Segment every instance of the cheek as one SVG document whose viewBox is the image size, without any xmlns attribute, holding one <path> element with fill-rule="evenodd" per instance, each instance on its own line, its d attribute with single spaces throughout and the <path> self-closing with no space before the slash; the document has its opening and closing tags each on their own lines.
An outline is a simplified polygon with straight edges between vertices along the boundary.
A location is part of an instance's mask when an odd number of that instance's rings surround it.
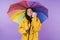
<svg viewBox="0 0 60 40">
<path fill-rule="evenodd" d="M 30 16 L 32 14 L 28 13 L 26 14 Z"/>
<path fill-rule="evenodd" d="M 32 14 L 32 12 L 31 11 L 27 11 L 27 14 L 31 16 Z"/>
<path fill-rule="evenodd" d="M 31 15 L 31 13 L 28 14 Z"/>
</svg>

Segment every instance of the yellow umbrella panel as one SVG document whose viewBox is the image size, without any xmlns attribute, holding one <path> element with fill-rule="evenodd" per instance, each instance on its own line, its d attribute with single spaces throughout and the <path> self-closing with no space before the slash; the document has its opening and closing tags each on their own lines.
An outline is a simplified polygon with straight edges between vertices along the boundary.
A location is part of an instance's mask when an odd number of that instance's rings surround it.
<svg viewBox="0 0 60 40">
<path fill-rule="evenodd" d="M 17 23 L 20 24 L 20 23 L 25 16 L 25 10 L 20 10 L 22 11 L 15 12 L 12 16 L 11 14 L 10 18 L 12 21 Z"/>
</svg>

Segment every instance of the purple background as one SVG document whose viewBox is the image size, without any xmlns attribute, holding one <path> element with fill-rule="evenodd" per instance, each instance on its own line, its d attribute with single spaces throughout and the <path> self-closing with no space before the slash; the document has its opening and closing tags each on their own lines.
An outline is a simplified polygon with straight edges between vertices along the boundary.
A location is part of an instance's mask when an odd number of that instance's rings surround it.
<svg viewBox="0 0 60 40">
<path fill-rule="evenodd" d="M 42 29 L 39 33 L 39 40 L 60 40 L 60 17 L 59 19 L 60 15 L 60 0 L 31 0 L 33 1 L 37 1 L 41 3 L 43 5 L 48 8 L 49 12 L 48 16 L 49 14 L 49 16 L 47 20 L 42 24 Z M 19 0 L 0 0 L 0 40 L 21 40 L 21 36 L 18 32 L 17 30 L 18 28 L 18 24 L 15 23 L 10 20 L 8 15 L 7 14 L 8 9 L 10 5 L 11 4 L 21 1 Z"/>
</svg>

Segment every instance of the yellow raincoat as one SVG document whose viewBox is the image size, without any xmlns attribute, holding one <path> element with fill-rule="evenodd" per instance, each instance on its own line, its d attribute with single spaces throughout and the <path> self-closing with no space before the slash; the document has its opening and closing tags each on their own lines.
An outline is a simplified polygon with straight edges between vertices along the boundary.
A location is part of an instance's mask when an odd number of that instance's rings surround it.
<svg viewBox="0 0 60 40">
<path fill-rule="evenodd" d="M 40 21 L 37 17 L 33 17 L 35 18 L 32 18 L 31 26 L 30 33 L 29 40 L 38 40 L 38 33 L 41 29 L 41 25 Z M 28 23 L 28 21 L 25 17 L 22 22 L 20 24 L 18 28 L 18 31 L 21 35 L 22 33 L 22 40 L 28 40 L 28 33 L 26 32 L 26 28 L 27 26 L 30 27 L 30 23 Z"/>
</svg>

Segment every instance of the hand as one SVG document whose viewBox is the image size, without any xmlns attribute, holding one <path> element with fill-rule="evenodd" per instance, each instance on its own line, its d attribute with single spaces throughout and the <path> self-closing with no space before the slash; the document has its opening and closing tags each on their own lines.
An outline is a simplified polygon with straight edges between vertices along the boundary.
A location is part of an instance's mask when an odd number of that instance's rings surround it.
<svg viewBox="0 0 60 40">
<path fill-rule="evenodd" d="M 32 14 L 32 17 L 36 17 L 37 15 L 36 11 L 35 13 L 34 11 Z"/>
<path fill-rule="evenodd" d="M 26 27 L 26 30 L 29 30 L 29 27 Z"/>
</svg>

